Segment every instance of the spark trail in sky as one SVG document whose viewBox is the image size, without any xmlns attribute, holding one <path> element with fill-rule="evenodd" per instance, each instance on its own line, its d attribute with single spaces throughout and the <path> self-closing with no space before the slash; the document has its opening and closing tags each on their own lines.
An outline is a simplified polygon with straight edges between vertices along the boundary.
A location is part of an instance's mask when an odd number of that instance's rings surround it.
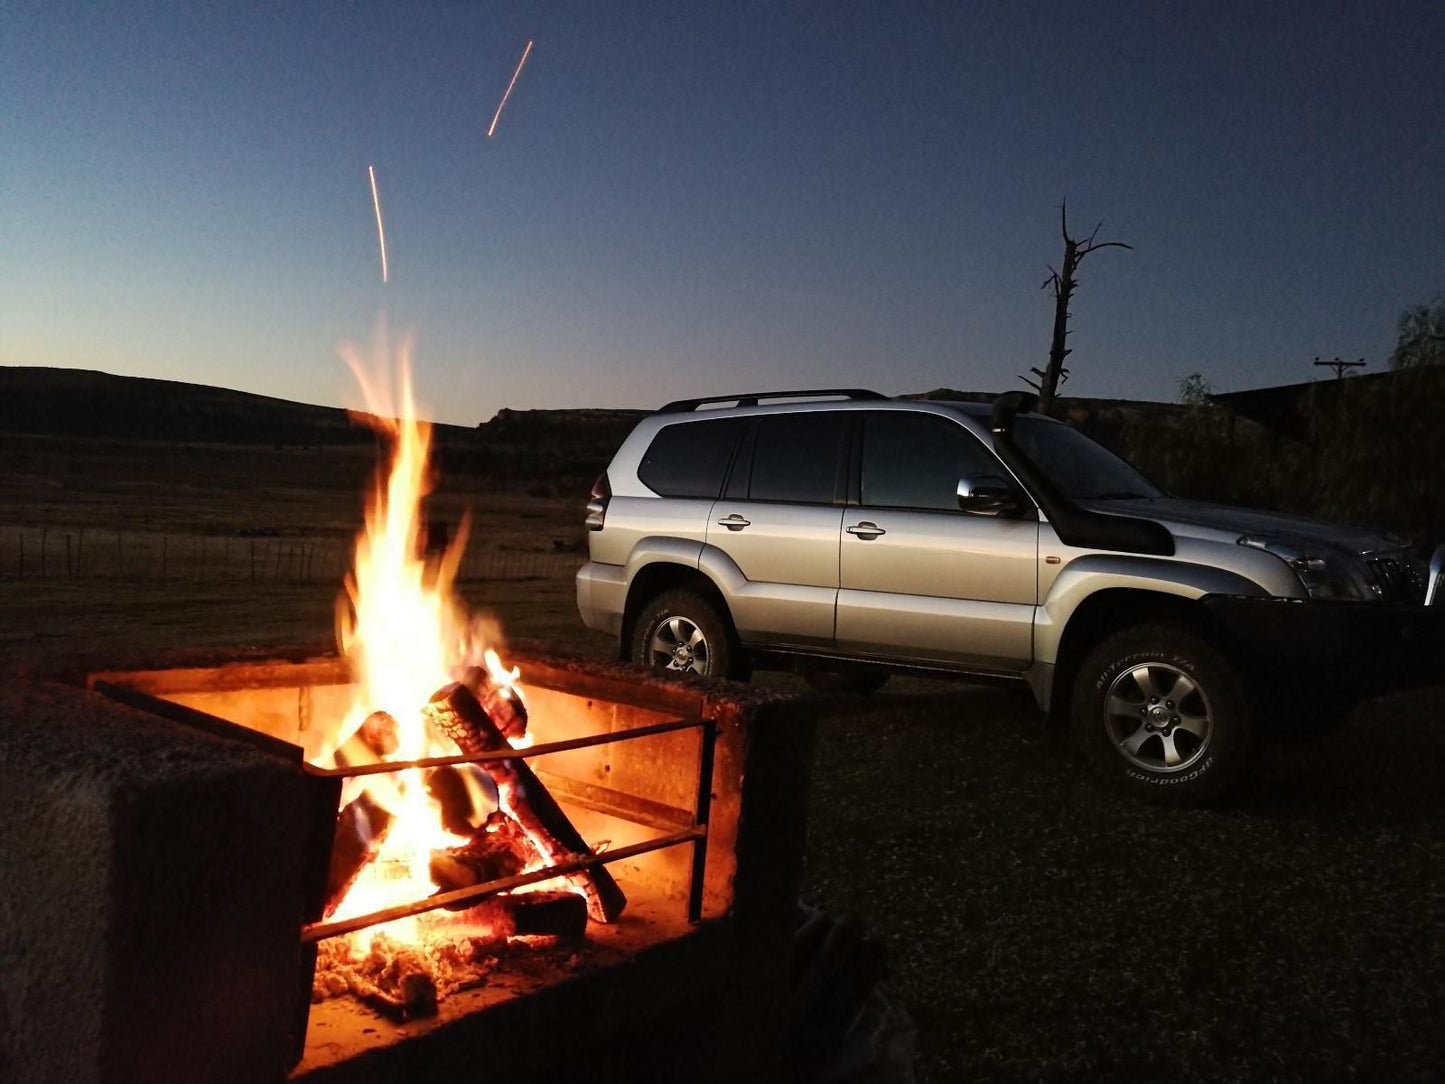
<svg viewBox="0 0 1445 1084">
<path fill-rule="evenodd" d="M 369 165 L 368 170 L 378 232 L 383 283 L 388 283 L 388 273 L 386 247 L 383 223 L 376 180 L 373 166 Z"/>
<path fill-rule="evenodd" d="M 529 40 L 508 86 L 498 106 L 488 130 L 487 137 L 492 137 L 503 109 L 507 102 L 533 46 L 533 41 Z"/>
</svg>

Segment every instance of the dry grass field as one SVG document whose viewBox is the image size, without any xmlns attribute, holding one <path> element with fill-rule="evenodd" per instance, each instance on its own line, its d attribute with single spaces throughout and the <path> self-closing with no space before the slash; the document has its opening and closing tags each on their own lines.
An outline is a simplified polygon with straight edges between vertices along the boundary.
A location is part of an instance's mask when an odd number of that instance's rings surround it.
<svg viewBox="0 0 1445 1084">
<path fill-rule="evenodd" d="M 1174 812 L 1129 804 L 1097 789 L 1024 703 L 991 689 L 898 679 L 871 699 L 837 699 L 835 718 L 820 731 L 813 775 L 805 896 L 819 907 L 856 910 L 891 953 L 890 991 L 918 1024 L 918 1080 L 1438 1080 L 1445 1039 L 1438 1017 L 1445 1002 L 1445 824 L 1439 766 L 1445 762 L 1444 696 L 1426 692 L 1367 704 L 1341 733 L 1321 742 L 1280 744 L 1259 776 L 1225 809 Z M 185 446 L 4 437 L 0 458 L 0 662 L 143 648 L 321 645 L 330 641 L 341 572 L 373 464 L 372 449 Z M 451 520 L 468 504 L 476 520 L 460 590 L 471 606 L 495 612 L 510 636 L 544 641 L 561 650 L 608 654 L 610 642 L 581 628 L 571 595 L 584 496 L 540 497 L 463 475 L 442 480 L 432 515 Z M 759 678 L 807 695 L 791 676 Z M 259 570 L 250 555 L 252 542 L 267 547 Z"/>
</svg>

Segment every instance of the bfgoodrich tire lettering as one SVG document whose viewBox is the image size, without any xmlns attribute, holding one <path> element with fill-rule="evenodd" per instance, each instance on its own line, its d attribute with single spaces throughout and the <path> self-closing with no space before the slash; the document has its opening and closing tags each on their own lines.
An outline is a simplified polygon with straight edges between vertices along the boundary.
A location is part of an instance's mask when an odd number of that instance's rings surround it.
<svg viewBox="0 0 1445 1084">
<path fill-rule="evenodd" d="M 1074 686 L 1070 724 L 1075 744 L 1095 771 L 1111 783 L 1148 800 L 1180 805 L 1201 805 L 1219 796 L 1249 767 L 1255 743 L 1250 701 L 1235 667 L 1205 638 L 1186 626 L 1170 623 L 1151 623 L 1126 628 L 1102 640 L 1084 659 Z"/>
<path fill-rule="evenodd" d="M 724 678 L 737 676 L 739 672 L 739 653 L 732 625 L 713 602 L 700 594 L 687 590 L 673 590 L 659 595 L 646 604 L 639 613 L 635 624 L 630 656 L 635 662 L 651 668 L 702 677 Z"/>
</svg>

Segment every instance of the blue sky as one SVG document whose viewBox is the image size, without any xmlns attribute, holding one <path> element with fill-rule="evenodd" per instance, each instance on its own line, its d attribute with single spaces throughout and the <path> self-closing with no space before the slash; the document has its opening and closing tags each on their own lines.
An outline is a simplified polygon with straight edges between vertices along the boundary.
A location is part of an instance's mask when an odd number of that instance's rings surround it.
<svg viewBox="0 0 1445 1084">
<path fill-rule="evenodd" d="M 337 343 L 366 340 L 378 315 L 415 336 L 419 396 L 437 419 L 474 424 L 500 407 L 651 406 L 682 396 L 822 384 L 859 384 L 894 393 L 942 386 L 1001 391 L 1047 356 L 1053 301 L 1039 286 L 1059 257 L 1058 202 L 1067 196 L 1072 229 L 1133 244 L 1086 260 L 1074 308 L 1071 394 L 1173 399 L 1179 378 L 1198 370 L 1221 391 L 1311 378 L 1313 356 L 1362 357 L 1383 368 L 1400 310 L 1445 291 L 1445 81 L 1439 76 L 1445 4 L 683 3 L 655 4 L 32 4 L 0 0 L 0 363 L 57 365 L 204 382 L 325 404 L 354 401 Z M 375 165 L 385 218 L 392 281 L 381 281 L 367 167 Z M 527 40 L 536 44 L 492 140 L 485 130 Z"/>
</svg>

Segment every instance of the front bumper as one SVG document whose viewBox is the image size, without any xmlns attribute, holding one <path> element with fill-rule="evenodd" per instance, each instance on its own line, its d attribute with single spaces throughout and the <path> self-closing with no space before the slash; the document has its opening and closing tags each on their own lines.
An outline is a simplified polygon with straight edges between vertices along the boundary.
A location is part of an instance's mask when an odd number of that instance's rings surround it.
<svg viewBox="0 0 1445 1084">
<path fill-rule="evenodd" d="M 1445 685 L 1445 606 L 1213 596 L 1202 600 L 1207 613 L 1235 646 L 1262 668 L 1281 662 L 1320 670 L 1339 689 L 1365 695 L 1431 685 Z"/>
</svg>

